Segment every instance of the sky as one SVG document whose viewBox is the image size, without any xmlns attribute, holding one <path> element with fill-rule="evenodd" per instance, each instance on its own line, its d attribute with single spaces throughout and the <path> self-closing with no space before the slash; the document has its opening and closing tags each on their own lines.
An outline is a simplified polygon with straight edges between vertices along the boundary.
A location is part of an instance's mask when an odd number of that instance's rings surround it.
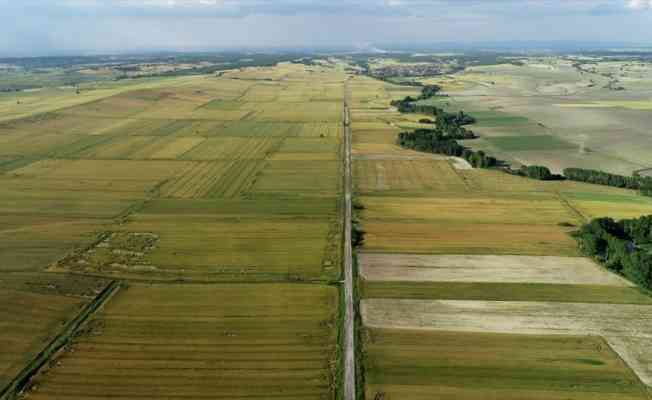
<svg viewBox="0 0 652 400">
<path fill-rule="evenodd" d="M 192 51 L 255 48 L 347 48 L 364 50 L 395 46 L 424 46 L 448 43 L 472 44 L 476 43 L 533 42 L 548 43 L 559 42 L 652 44 L 652 0 L 346 0 L 16 0 L 0 0 L 0 56 L 26 56 L 68 54 L 124 53 L 158 50 Z"/>
</svg>

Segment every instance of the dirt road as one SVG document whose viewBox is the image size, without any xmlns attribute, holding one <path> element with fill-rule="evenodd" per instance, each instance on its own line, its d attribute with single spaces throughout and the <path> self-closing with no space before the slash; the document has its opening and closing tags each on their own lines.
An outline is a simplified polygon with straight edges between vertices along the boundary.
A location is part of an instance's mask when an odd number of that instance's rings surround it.
<svg viewBox="0 0 652 400">
<path fill-rule="evenodd" d="M 344 160 L 344 194 L 345 198 L 344 225 L 344 260 L 343 264 L 345 279 L 344 285 L 345 291 L 345 303 L 346 311 L 344 324 L 345 338 L 345 359 L 344 382 L 344 400 L 356 400 L 355 367 L 354 303 L 353 288 L 353 269 L 351 235 L 352 225 L 352 208 L 351 193 L 352 189 L 351 156 L 351 143 L 350 116 L 347 102 L 345 99 L 344 108 L 344 145 L 345 149 Z"/>
</svg>

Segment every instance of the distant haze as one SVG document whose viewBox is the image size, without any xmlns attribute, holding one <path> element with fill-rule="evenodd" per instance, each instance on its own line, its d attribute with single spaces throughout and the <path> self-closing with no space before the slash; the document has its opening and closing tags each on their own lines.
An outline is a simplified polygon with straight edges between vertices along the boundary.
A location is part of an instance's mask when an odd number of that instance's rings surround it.
<svg viewBox="0 0 652 400">
<path fill-rule="evenodd" d="M 129 52 L 156 50 L 194 51 L 251 48 L 322 48 L 331 47 L 378 51 L 388 42 L 397 46 L 433 45 L 438 43 L 519 42 L 555 43 L 568 42 L 603 44 L 612 43 L 652 43 L 652 0 L 315 0 L 18 0 L 0 0 L 0 56 L 19 56 L 86 53 Z"/>
</svg>

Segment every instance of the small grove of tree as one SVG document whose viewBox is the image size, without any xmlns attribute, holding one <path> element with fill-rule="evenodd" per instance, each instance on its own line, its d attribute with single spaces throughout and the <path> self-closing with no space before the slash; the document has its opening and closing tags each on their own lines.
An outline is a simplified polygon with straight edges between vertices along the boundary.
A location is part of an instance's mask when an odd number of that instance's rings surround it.
<svg viewBox="0 0 652 400">
<path fill-rule="evenodd" d="M 398 144 L 402 147 L 420 151 L 457 157 L 461 157 L 468 161 L 471 165 L 477 168 L 489 168 L 494 167 L 499 163 L 495 158 L 487 155 L 482 151 L 474 151 L 459 144 L 455 139 L 436 130 L 420 129 L 412 132 L 401 132 L 398 136 Z"/>
<path fill-rule="evenodd" d="M 364 237 L 366 232 L 360 227 L 359 222 L 354 222 L 352 225 L 351 237 L 352 245 L 354 248 L 361 247 L 364 243 Z"/>
<path fill-rule="evenodd" d="M 419 96 L 418 100 L 424 100 L 438 95 L 442 88 L 438 85 L 425 85 L 427 86 L 423 86 L 421 95 Z"/>
<path fill-rule="evenodd" d="M 408 96 L 401 100 L 392 101 L 391 104 L 399 109 L 399 111 L 407 113 L 412 112 L 414 106 L 412 103 L 416 102 L 420 100 L 425 100 L 429 99 L 438 95 L 442 88 L 437 85 L 425 85 L 427 86 L 422 86 L 421 93 L 418 97 L 415 98 L 411 96 Z"/>
<path fill-rule="evenodd" d="M 597 218 L 584 225 L 579 231 L 574 233 L 582 253 L 593 257 L 610 269 L 622 275 L 631 281 L 646 289 L 652 289 L 652 253 L 648 250 L 652 243 L 652 216 L 645 216 L 635 219 L 616 221 L 610 218 Z"/>
<path fill-rule="evenodd" d="M 518 175 L 525 176 L 532 179 L 543 180 L 551 180 L 558 179 L 558 176 L 551 173 L 551 171 L 545 166 L 532 165 L 530 166 L 522 166 L 520 170 L 518 170 Z"/>
<path fill-rule="evenodd" d="M 630 176 L 625 176 L 608 173 L 603 171 L 577 168 L 566 168 L 563 172 L 564 177 L 570 180 L 623 188 L 638 190 L 644 195 L 648 196 L 652 196 L 652 177 Z"/>
</svg>

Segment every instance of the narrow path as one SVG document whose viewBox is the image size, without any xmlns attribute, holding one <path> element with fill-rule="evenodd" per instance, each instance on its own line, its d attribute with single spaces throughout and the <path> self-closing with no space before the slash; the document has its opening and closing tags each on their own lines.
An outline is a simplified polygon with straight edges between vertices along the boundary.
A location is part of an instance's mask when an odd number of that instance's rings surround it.
<svg viewBox="0 0 652 400">
<path fill-rule="evenodd" d="M 351 142 L 350 119 L 348 104 L 345 96 L 344 107 L 344 144 L 345 148 L 344 161 L 344 194 L 345 200 L 344 209 L 344 260 L 343 264 L 345 279 L 344 285 L 345 291 L 345 319 L 344 323 L 345 343 L 344 397 L 345 400 L 356 400 L 355 368 L 354 313 L 353 278 L 353 269 L 351 235 L 352 225 L 352 212 L 351 189 L 352 185 L 351 160 Z M 348 92 L 348 87 L 346 87 L 344 92 Z"/>
</svg>

